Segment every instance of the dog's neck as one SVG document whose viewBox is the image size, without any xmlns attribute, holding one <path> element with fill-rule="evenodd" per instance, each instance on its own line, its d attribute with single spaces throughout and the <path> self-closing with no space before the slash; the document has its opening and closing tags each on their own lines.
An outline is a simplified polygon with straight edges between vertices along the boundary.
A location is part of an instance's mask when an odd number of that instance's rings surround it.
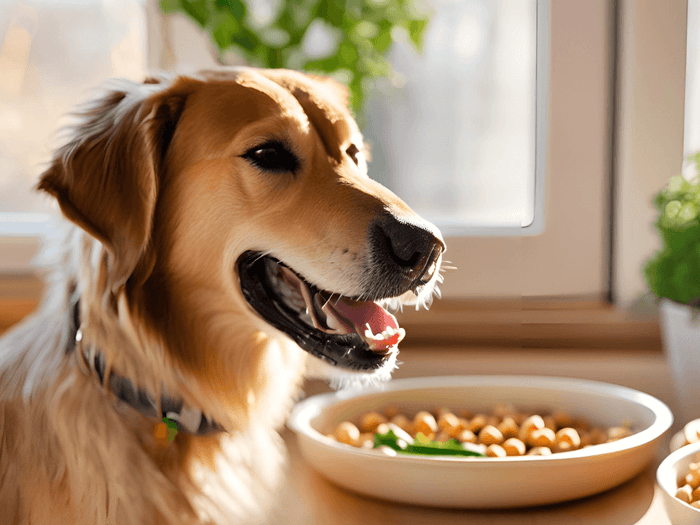
<svg viewBox="0 0 700 525">
<path fill-rule="evenodd" d="M 83 345 L 80 317 L 80 302 L 78 299 L 70 309 L 69 330 L 67 341 L 66 354 L 77 352 L 77 359 L 83 371 L 96 377 L 100 385 L 105 388 L 119 400 L 146 417 L 158 421 L 173 421 L 178 431 L 182 431 L 194 435 L 204 435 L 223 431 L 221 425 L 207 416 L 200 410 L 186 404 L 182 398 L 162 392 L 159 398 L 145 389 L 137 388 L 130 379 L 107 369 L 105 355 L 92 345 Z"/>
</svg>

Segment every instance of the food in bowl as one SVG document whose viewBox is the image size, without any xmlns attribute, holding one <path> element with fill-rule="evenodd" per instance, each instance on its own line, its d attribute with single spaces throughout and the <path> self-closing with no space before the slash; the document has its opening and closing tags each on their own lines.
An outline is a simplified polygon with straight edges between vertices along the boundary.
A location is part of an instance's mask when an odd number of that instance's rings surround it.
<svg viewBox="0 0 700 525">
<path fill-rule="evenodd" d="M 695 419 L 685 424 L 682 430 L 676 433 L 672 438 L 670 442 L 670 448 L 672 453 L 682 447 L 695 443 L 700 442 L 700 419 Z"/>
<path fill-rule="evenodd" d="M 695 508 L 700 509 L 700 461 L 700 453 L 696 453 L 694 457 L 695 461 L 690 463 L 686 469 L 682 472 L 682 476 L 678 483 L 678 487 L 675 493 L 675 497 Z"/>
<path fill-rule="evenodd" d="M 441 407 L 432 411 L 420 410 L 410 418 L 391 404 L 382 410 L 366 412 L 354 421 L 344 421 L 337 425 L 333 433 L 329 437 L 341 443 L 360 448 L 377 449 L 389 455 L 400 453 L 438 455 L 502 457 L 530 455 L 549 455 L 616 441 L 633 434 L 629 424 L 606 428 L 592 425 L 579 418 L 572 418 L 568 413 L 561 411 L 535 413 L 517 409 L 513 406 L 500 403 L 496 405 L 490 414 L 461 410 L 458 415 L 448 408 Z"/>
</svg>

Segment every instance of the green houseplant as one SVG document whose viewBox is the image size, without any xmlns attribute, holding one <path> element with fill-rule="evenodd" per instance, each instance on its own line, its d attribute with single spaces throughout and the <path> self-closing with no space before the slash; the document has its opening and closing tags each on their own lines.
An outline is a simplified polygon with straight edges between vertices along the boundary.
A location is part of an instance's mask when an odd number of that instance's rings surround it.
<svg viewBox="0 0 700 525">
<path fill-rule="evenodd" d="M 351 107 L 360 119 L 364 98 L 374 78 L 392 76 L 393 71 L 386 57 L 393 41 L 408 39 L 417 50 L 421 49 L 425 30 L 429 21 L 429 11 L 424 2 L 417 0 L 282 0 L 270 20 L 262 23 L 251 14 L 251 0 L 160 0 L 161 10 L 166 13 L 181 12 L 207 32 L 216 48 L 220 63 L 226 52 L 233 52 L 245 60 L 249 65 L 268 68 L 287 68 L 332 76 L 349 86 Z M 314 26 L 323 28 L 336 44 L 325 56 L 308 56 L 304 51 L 304 39 Z"/>
<path fill-rule="evenodd" d="M 697 318 L 700 311 L 700 192 L 700 152 L 687 157 L 689 176 L 677 175 L 671 178 L 668 185 L 655 196 L 653 201 L 659 215 L 655 224 L 663 245 L 645 264 L 644 275 L 650 290 L 660 301 L 660 318 L 664 349 L 674 380 L 677 395 L 683 417 L 686 421 L 700 417 L 700 397 L 697 393 L 697 385 L 700 380 L 700 323 Z"/>
<path fill-rule="evenodd" d="M 650 289 L 656 297 L 668 299 L 677 303 L 700 307 L 700 181 L 697 175 L 688 181 L 681 175 L 676 175 L 670 179 L 669 184 L 655 196 L 653 202 L 659 214 L 655 225 L 662 242 L 662 247 L 647 262 L 644 268 L 645 279 Z M 696 174 L 700 172 L 700 152 L 688 157 L 690 168 L 694 168 Z"/>
</svg>

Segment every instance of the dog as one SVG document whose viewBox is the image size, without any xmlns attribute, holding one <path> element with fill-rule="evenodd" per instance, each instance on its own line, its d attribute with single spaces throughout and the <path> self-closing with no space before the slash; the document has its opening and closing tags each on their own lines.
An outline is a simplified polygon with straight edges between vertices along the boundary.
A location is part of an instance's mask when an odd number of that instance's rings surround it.
<svg viewBox="0 0 700 525">
<path fill-rule="evenodd" d="M 263 518 L 273 499 L 284 461 L 284 446 L 278 434 L 306 376 L 327 378 L 335 387 L 387 380 L 396 366 L 397 347 L 405 333 L 389 310 L 407 304 L 427 306 L 437 289 L 445 243 L 438 229 L 415 213 L 393 193 L 367 176 L 367 147 L 348 109 L 348 90 L 333 80 L 292 71 L 240 68 L 147 78 L 144 82 L 114 81 L 77 113 L 78 120 L 40 178 L 37 188 L 56 199 L 67 225 L 60 241 L 45 250 L 47 292 L 37 312 L 0 339 L 0 524 L 245 524 Z"/>
</svg>

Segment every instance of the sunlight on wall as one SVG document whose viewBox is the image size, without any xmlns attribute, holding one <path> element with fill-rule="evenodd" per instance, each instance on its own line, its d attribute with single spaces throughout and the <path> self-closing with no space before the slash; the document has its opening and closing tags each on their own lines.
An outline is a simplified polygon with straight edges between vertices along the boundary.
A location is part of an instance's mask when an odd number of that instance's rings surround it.
<svg viewBox="0 0 700 525">
<path fill-rule="evenodd" d="M 145 75 L 146 69 L 144 5 L 140 0 L 35 0 L 0 2 L 0 139 L 0 212 L 51 211 L 50 199 L 31 191 L 43 167 L 50 159 L 51 149 L 57 146 L 58 129 L 67 123 L 66 115 L 89 96 L 91 90 L 110 77 L 123 77 L 139 80 Z"/>
</svg>

